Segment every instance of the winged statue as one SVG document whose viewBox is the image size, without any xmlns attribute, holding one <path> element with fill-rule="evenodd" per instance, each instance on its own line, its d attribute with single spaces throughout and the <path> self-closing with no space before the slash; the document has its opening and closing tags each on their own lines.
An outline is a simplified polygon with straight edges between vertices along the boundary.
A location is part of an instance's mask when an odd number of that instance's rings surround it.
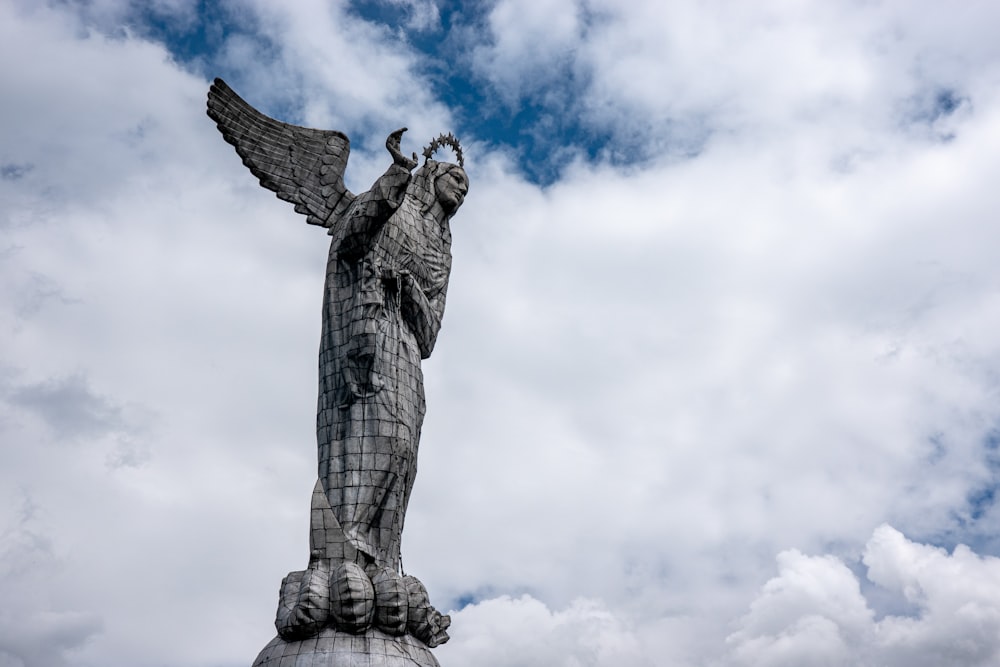
<svg viewBox="0 0 1000 667">
<path fill-rule="evenodd" d="M 389 134 L 385 145 L 393 161 L 367 192 L 354 194 L 345 187 L 344 178 L 351 142 L 342 132 L 299 127 L 270 118 L 247 103 L 219 78 L 208 93 L 208 114 L 261 185 L 292 205 L 311 224 L 326 228 L 331 236 L 322 307 L 317 417 L 318 483 L 314 494 L 310 561 L 307 570 L 290 574 L 283 583 L 277 625 L 283 640 L 301 639 L 328 627 L 355 633 L 372 631 L 413 635 L 431 647 L 447 639 L 447 620 L 428 606 L 422 583 L 402 572 L 400 543 L 406 509 L 416 473 L 417 455 L 425 407 L 421 360 L 431 356 L 441 324 L 452 261 L 450 221 L 464 201 L 469 185 L 460 144 L 452 134 L 438 136 L 424 151 L 424 164 L 399 150 L 405 127 Z M 452 149 L 458 164 L 432 159 L 442 145 Z"/>
</svg>

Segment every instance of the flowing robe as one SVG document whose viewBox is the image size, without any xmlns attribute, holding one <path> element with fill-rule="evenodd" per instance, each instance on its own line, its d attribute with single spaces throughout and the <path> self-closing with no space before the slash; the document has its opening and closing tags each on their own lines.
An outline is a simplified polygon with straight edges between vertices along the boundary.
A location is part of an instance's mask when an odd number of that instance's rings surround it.
<svg viewBox="0 0 1000 667">
<path fill-rule="evenodd" d="M 393 164 L 369 191 L 357 197 L 344 219 L 332 229 L 324 296 L 322 336 L 320 345 L 317 426 L 320 482 L 348 541 L 377 565 L 398 570 L 404 515 L 416 473 L 418 443 L 425 410 L 421 359 L 430 356 L 441 322 L 451 264 L 449 218 L 425 191 L 433 184 L 434 164 L 424 166 L 413 182 L 406 168 Z M 413 196 L 422 187 L 424 197 Z"/>
</svg>

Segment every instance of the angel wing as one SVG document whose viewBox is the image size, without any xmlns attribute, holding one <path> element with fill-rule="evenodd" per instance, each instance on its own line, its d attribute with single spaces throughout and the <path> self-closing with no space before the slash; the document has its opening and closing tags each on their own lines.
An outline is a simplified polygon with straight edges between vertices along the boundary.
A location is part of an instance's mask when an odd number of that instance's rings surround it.
<svg viewBox="0 0 1000 667">
<path fill-rule="evenodd" d="M 242 161 L 259 180 L 261 185 L 275 192 L 277 197 L 293 204 L 297 212 L 306 215 L 308 223 L 330 228 L 356 198 L 344 185 L 343 178 L 350 150 L 348 136 L 336 131 L 311 129 L 280 122 L 261 113 L 236 94 L 222 79 L 216 78 L 208 93 L 207 113 L 216 123 L 225 140 L 234 146 Z"/>
</svg>

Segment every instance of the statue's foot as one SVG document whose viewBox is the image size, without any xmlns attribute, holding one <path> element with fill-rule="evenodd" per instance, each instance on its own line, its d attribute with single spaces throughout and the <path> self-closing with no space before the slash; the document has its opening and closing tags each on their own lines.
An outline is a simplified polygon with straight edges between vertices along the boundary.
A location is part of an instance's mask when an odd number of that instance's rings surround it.
<svg viewBox="0 0 1000 667">
<path fill-rule="evenodd" d="M 373 629 L 392 637 L 409 635 L 432 648 L 448 641 L 447 630 L 451 622 L 450 617 L 439 612 L 430 604 L 426 589 L 418 579 L 410 575 L 401 576 L 392 569 L 370 565 L 364 568 L 352 561 L 343 560 L 317 559 L 304 571 L 290 573 L 283 582 L 275 624 L 279 634 L 286 641 L 304 640 L 329 627 L 351 634 L 359 635 Z"/>
</svg>

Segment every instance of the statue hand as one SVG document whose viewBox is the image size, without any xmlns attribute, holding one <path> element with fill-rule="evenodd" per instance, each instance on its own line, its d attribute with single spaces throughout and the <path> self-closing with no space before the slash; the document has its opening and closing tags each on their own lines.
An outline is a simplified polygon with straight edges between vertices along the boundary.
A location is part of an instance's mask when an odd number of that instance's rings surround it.
<svg viewBox="0 0 1000 667">
<path fill-rule="evenodd" d="M 412 153 L 412 159 L 403 155 L 400 150 L 400 142 L 402 134 L 408 129 L 404 127 L 397 130 L 390 134 L 386 141 L 386 147 L 392 156 L 394 163 L 405 168 L 409 171 L 413 170 L 418 164 L 416 152 Z"/>
</svg>

